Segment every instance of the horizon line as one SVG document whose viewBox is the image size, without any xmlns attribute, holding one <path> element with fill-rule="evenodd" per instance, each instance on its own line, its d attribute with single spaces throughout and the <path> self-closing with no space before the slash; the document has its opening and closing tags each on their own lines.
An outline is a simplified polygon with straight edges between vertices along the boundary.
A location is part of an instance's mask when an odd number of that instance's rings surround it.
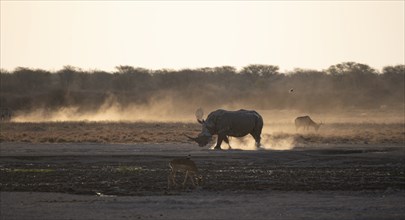
<svg viewBox="0 0 405 220">
<path fill-rule="evenodd" d="M 376 68 L 368 64 L 360 62 L 352 61 L 343 61 L 345 62 L 340 62 L 321 69 L 317 68 L 308 68 L 296 67 L 292 69 L 283 69 L 282 71 L 279 65 L 272 64 L 254 63 L 243 66 L 222 65 L 216 66 L 187 67 L 173 68 L 168 67 L 158 68 L 150 68 L 139 66 L 125 64 L 123 65 L 118 65 L 114 66 L 111 70 L 107 70 L 98 68 L 86 68 L 67 64 L 59 68 L 47 68 L 35 67 L 17 66 L 13 68 L 5 68 L 0 66 L 0 72 L 13 72 L 18 69 L 41 70 L 52 72 L 56 72 L 64 69 L 71 68 L 75 70 L 84 71 L 92 71 L 111 72 L 115 72 L 117 68 L 123 66 L 131 67 L 135 69 L 143 69 L 151 71 L 156 71 L 161 70 L 172 71 L 193 70 L 206 69 L 204 68 L 211 69 L 223 67 L 231 67 L 236 69 L 236 71 L 241 71 L 245 67 L 256 65 L 270 66 L 274 66 L 279 68 L 279 72 L 292 72 L 298 70 L 315 71 L 319 71 L 321 72 L 335 65 L 347 63 L 351 63 L 367 65 L 373 69 L 379 71 L 383 70 L 384 67 L 405 65 L 405 63 L 390 64 L 384 65 L 380 68 Z"/>
</svg>

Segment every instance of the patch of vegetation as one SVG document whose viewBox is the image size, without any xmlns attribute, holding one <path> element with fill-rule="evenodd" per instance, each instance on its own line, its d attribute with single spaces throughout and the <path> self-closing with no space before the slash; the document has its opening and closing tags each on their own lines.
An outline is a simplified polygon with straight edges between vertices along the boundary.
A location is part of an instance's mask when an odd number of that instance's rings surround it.
<svg viewBox="0 0 405 220">
<path fill-rule="evenodd" d="M 115 170 L 119 172 L 138 172 L 143 171 L 143 168 L 139 166 L 120 166 L 115 169 Z"/>
</svg>

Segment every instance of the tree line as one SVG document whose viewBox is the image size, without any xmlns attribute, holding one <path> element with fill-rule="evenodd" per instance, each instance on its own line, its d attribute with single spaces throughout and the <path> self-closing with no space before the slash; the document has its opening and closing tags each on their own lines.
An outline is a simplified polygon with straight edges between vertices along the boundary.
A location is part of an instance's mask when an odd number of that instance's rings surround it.
<svg viewBox="0 0 405 220">
<path fill-rule="evenodd" d="M 167 69 L 151 70 L 129 66 L 117 66 L 115 71 L 109 72 L 96 70 L 92 71 L 86 71 L 67 65 L 63 69 L 53 72 L 45 70 L 19 67 L 12 71 L 1 70 L 0 99 L 1 107 L 6 107 L 18 111 L 30 111 L 40 108 L 52 111 L 64 107 L 77 107 L 79 111 L 90 111 L 99 108 L 109 99 L 113 96 L 115 104 L 122 108 L 132 105 L 145 105 L 155 102 L 170 100 L 175 107 L 181 109 L 194 109 L 200 106 L 211 108 L 228 106 L 232 108 L 279 109 L 292 109 L 304 111 L 329 111 L 339 109 L 374 109 L 383 108 L 404 109 L 405 65 L 387 66 L 383 68 L 381 72 L 367 65 L 353 62 L 346 62 L 330 66 L 327 70 L 315 70 L 297 69 L 282 74 L 277 66 L 252 64 L 238 70 L 231 66 L 207 68 L 172 70 Z"/>
</svg>

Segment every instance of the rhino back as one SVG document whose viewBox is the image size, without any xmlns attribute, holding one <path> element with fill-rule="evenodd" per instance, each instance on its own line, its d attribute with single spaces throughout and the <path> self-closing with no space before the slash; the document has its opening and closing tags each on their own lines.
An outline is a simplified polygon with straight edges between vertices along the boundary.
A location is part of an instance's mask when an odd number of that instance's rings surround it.
<svg viewBox="0 0 405 220">
<path fill-rule="evenodd" d="M 215 134 L 222 131 L 226 131 L 227 135 L 231 136 L 240 137 L 244 136 L 250 133 L 255 129 L 259 127 L 260 130 L 263 125 L 263 121 L 260 115 L 255 111 L 243 110 L 243 109 L 236 111 L 228 111 L 220 109 L 211 113 L 207 118 L 207 122 L 212 123 L 214 126 Z"/>
</svg>

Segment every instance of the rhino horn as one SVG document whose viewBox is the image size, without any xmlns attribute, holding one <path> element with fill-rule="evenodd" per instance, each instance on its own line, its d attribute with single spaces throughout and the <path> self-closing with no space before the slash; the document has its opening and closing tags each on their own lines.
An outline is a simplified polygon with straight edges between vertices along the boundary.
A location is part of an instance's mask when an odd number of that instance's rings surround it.
<svg viewBox="0 0 405 220">
<path fill-rule="evenodd" d="M 204 124 L 205 122 L 204 118 L 203 120 L 197 119 L 197 120 L 200 124 Z"/>
<path fill-rule="evenodd" d="M 193 141 L 197 141 L 197 138 L 194 138 L 187 135 L 185 135 L 186 137 Z"/>
</svg>

